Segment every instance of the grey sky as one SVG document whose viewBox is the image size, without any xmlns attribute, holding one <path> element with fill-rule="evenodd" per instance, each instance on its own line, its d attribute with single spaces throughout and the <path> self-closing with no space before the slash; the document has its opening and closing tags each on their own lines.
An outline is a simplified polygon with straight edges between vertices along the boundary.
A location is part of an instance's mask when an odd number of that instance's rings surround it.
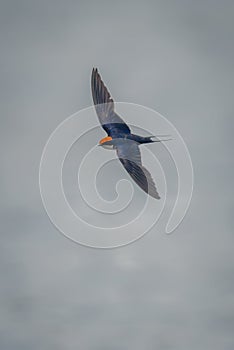
<svg viewBox="0 0 234 350">
<path fill-rule="evenodd" d="M 0 18 L 1 53 L 0 57 L 1 69 L 1 138 L 2 170 L 1 223 L 2 223 L 0 264 L 1 274 L 0 297 L 0 347 L 5 350 L 74 349 L 153 349 L 230 350 L 234 348 L 233 245 L 232 190 L 233 184 L 233 65 L 234 59 L 233 36 L 234 3 L 230 1 L 115 1 L 86 2 L 72 1 L 13 1 L 1 1 Z M 53 129 L 69 115 L 91 104 L 90 87 L 90 74 L 93 66 L 98 66 L 116 101 L 135 102 L 155 109 L 169 119 L 182 134 L 190 150 L 195 172 L 195 184 L 193 200 L 186 218 L 174 234 L 168 237 L 154 230 L 132 245 L 117 250 L 105 251 L 85 248 L 73 243 L 58 233 L 47 217 L 41 202 L 38 184 L 38 170 L 41 153 L 45 143 Z"/>
</svg>

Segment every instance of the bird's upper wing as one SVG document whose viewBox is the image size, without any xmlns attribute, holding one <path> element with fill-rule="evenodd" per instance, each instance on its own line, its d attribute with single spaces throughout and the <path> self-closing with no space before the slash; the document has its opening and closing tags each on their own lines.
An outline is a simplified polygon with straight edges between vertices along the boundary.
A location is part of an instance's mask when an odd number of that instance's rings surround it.
<svg viewBox="0 0 234 350">
<path fill-rule="evenodd" d="M 100 122 L 104 130 L 107 132 L 108 136 L 114 136 L 121 133 L 130 134 L 130 129 L 126 123 L 115 113 L 114 108 L 114 102 L 110 95 L 99 74 L 97 69 L 93 69 L 92 73 L 91 82 L 92 96 L 96 111 Z"/>
<path fill-rule="evenodd" d="M 115 147 L 117 151 L 117 154 L 122 164 L 127 171 L 135 182 L 140 186 L 142 190 L 149 194 L 151 196 L 157 199 L 161 199 L 158 193 L 154 182 L 151 175 L 147 169 L 142 165 L 141 159 L 141 155 L 140 151 L 139 146 L 135 141 L 129 140 L 125 140 L 121 139 Z"/>
</svg>

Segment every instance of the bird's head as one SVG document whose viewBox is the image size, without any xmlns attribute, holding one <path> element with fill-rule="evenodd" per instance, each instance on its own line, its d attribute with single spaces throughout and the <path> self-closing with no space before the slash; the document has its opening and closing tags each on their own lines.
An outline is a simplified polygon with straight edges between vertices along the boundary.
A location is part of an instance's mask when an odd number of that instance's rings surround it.
<svg viewBox="0 0 234 350">
<path fill-rule="evenodd" d="M 109 137 L 106 137 L 100 140 L 99 142 L 99 146 L 103 146 L 101 147 L 111 150 L 113 150 L 113 144 L 112 139 L 113 141 L 112 137 L 108 136 Z"/>
</svg>

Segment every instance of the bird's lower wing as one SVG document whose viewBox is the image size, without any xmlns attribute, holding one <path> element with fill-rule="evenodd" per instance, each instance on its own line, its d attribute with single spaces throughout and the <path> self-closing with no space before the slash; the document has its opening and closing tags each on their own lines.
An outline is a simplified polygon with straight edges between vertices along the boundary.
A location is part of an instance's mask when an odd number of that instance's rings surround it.
<svg viewBox="0 0 234 350">
<path fill-rule="evenodd" d="M 124 142 L 116 147 L 118 157 L 120 161 L 128 173 L 141 189 L 151 196 L 156 199 L 160 199 L 159 195 L 152 177 L 148 170 L 142 165 L 141 161 L 141 157 L 139 147 L 137 143 L 131 141 L 131 143 L 128 142 Z"/>
</svg>

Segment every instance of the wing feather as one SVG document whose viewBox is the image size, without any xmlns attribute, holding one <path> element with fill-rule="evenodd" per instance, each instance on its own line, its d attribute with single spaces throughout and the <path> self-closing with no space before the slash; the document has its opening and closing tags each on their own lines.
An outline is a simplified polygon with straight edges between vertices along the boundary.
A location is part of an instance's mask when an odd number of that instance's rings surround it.
<svg viewBox="0 0 234 350">
<path fill-rule="evenodd" d="M 120 161 L 128 173 L 141 189 L 154 198 L 160 199 L 160 197 L 157 190 L 153 179 L 150 173 L 142 164 L 141 160 L 141 156 L 139 146 L 135 141 L 126 140 L 122 140 L 122 142 L 115 147 Z"/>
<path fill-rule="evenodd" d="M 97 115 L 102 126 L 109 136 L 115 137 L 115 135 L 124 134 L 130 134 L 130 129 L 120 116 L 118 116 L 114 110 L 114 102 L 107 88 L 104 84 L 99 74 L 97 69 L 93 69 L 92 73 L 91 82 L 92 95 Z"/>
</svg>

